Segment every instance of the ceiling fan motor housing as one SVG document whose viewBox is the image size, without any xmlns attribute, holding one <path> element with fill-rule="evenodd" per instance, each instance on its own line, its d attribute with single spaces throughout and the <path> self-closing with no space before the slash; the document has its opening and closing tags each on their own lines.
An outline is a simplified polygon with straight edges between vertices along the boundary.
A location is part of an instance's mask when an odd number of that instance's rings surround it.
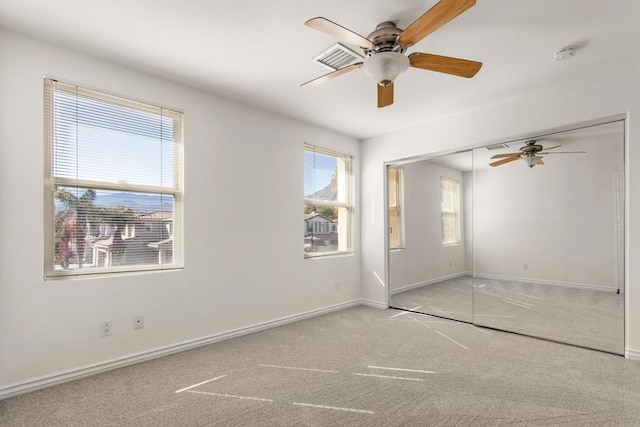
<svg viewBox="0 0 640 427">
<path fill-rule="evenodd" d="M 398 43 L 398 39 L 403 30 L 396 27 L 394 23 L 390 21 L 386 21 L 379 24 L 376 28 L 367 38 L 374 44 L 373 48 L 364 49 L 365 56 L 370 57 L 381 52 L 393 52 L 404 53 L 405 49 L 403 46 Z"/>
<path fill-rule="evenodd" d="M 537 153 L 543 150 L 543 148 L 541 145 L 537 144 L 535 140 L 529 140 L 531 141 L 527 141 L 525 146 L 521 147 L 520 150 L 521 151 L 523 156 L 533 156 Z"/>
</svg>

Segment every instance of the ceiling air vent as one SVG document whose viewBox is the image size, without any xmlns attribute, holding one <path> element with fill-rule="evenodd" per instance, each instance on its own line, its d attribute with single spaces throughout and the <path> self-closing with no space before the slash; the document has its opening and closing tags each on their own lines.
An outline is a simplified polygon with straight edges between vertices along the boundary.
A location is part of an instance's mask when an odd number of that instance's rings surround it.
<svg viewBox="0 0 640 427">
<path fill-rule="evenodd" d="M 314 58 L 313 60 L 334 71 L 358 61 L 362 60 L 363 56 L 357 53 L 345 46 L 339 43 L 336 43 L 325 50 Z"/>
<path fill-rule="evenodd" d="M 500 144 L 497 144 L 486 146 L 486 149 L 489 150 L 497 150 L 505 148 L 508 148 L 508 145 L 503 143 L 498 143 Z"/>
</svg>

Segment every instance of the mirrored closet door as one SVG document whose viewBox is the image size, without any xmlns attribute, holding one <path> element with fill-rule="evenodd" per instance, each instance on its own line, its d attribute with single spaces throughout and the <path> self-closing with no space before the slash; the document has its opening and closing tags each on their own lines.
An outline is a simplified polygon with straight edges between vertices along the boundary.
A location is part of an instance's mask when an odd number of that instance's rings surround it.
<svg viewBox="0 0 640 427">
<path fill-rule="evenodd" d="M 467 151 L 426 160 L 388 166 L 389 188 L 389 263 L 390 303 L 392 307 L 469 322 L 473 321 L 472 303 L 473 291 L 472 268 L 471 221 L 472 151 Z"/>
<path fill-rule="evenodd" d="M 424 160 L 394 163 L 388 166 L 389 284 L 389 305 L 394 308 L 437 316 L 618 354 L 624 353 L 624 120 L 520 140 Z"/>
<path fill-rule="evenodd" d="M 474 234 L 475 254 L 474 287 L 474 324 L 620 354 L 624 354 L 624 216 L 624 158 L 624 122 L 619 121 L 510 143 L 507 147 L 490 150 L 483 148 L 474 150 Z M 529 149 L 532 157 L 528 165 L 521 157 Z"/>
</svg>

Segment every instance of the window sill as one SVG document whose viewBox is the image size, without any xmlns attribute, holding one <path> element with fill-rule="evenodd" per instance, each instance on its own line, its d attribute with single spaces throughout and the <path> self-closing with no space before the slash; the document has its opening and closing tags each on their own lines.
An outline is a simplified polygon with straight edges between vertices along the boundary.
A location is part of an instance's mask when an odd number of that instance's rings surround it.
<svg viewBox="0 0 640 427">
<path fill-rule="evenodd" d="M 306 259 L 323 259 L 342 258 L 347 257 L 354 256 L 354 251 L 350 251 L 348 252 L 329 252 L 317 254 L 305 254 L 304 257 Z"/>
<path fill-rule="evenodd" d="M 52 274 L 45 276 L 44 281 L 46 282 L 67 281 L 71 281 L 92 279 L 113 278 L 139 275 L 143 275 L 165 273 L 185 270 L 183 266 L 174 266 L 161 269 L 137 269 L 113 271 L 109 271 L 105 269 L 101 271 L 86 272 L 82 272 L 74 274 L 66 274 L 62 273 L 58 274 Z"/>
</svg>

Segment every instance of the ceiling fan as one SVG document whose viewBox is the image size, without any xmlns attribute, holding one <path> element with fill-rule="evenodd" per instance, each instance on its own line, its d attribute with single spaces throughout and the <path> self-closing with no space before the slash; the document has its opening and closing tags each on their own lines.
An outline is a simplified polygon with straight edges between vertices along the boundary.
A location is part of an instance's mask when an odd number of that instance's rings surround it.
<svg viewBox="0 0 640 427">
<path fill-rule="evenodd" d="M 481 62 L 416 52 L 406 56 L 405 52 L 407 48 L 419 42 L 425 37 L 475 5 L 476 0 L 441 0 L 404 30 L 398 29 L 393 22 L 382 22 L 366 38 L 323 17 L 319 17 L 308 20 L 305 24 L 310 27 L 329 34 L 344 42 L 359 46 L 364 50 L 365 58 L 362 62 L 357 62 L 302 84 L 302 87 L 314 86 L 359 68 L 363 68 L 365 72 L 377 81 L 378 108 L 393 104 L 394 80 L 411 66 L 417 68 L 469 78 L 473 77 L 482 66 Z"/>
<path fill-rule="evenodd" d="M 535 165 L 544 165 L 543 159 L 542 155 L 555 154 L 572 154 L 587 153 L 584 151 L 558 152 L 560 151 L 548 152 L 551 150 L 561 147 L 561 145 L 558 145 L 546 148 L 538 144 L 536 140 L 528 140 L 524 146 L 519 149 L 519 152 L 498 154 L 491 157 L 491 159 L 502 159 L 490 163 L 490 166 L 495 167 L 521 159 L 532 169 Z"/>
</svg>

